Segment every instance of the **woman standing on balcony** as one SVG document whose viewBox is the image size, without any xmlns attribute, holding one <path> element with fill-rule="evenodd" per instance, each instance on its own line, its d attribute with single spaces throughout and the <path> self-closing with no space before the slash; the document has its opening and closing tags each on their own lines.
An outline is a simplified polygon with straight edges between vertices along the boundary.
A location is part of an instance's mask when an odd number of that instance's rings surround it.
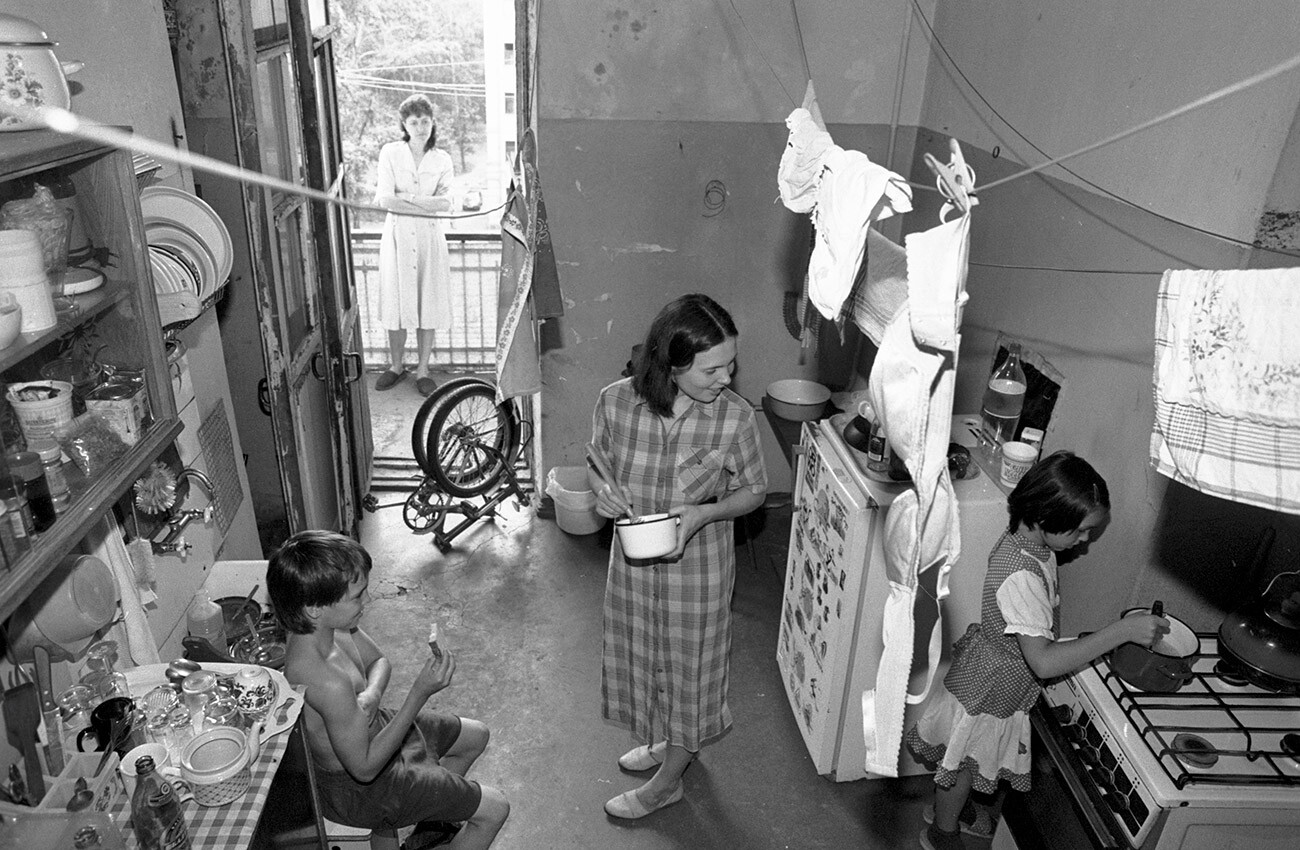
<svg viewBox="0 0 1300 850">
<path fill-rule="evenodd" d="M 448 330 L 451 325 L 450 264 L 443 220 L 424 215 L 449 212 L 453 166 L 449 154 L 435 148 L 436 134 L 432 103 L 421 94 L 406 98 L 398 108 L 403 140 L 384 144 L 379 153 L 375 204 L 389 210 L 382 231 L 379 254 L 379 321 L 388 330 L 390 367 L 377 379 L 376 390 L 388 390 L 405 377 L 404 352 L 408 328 L 416 328 L 418 356 L 415 385 L 422 396 L 429 396 L 437 386 L 428 371 L 435 330 Z"/>
</svg>

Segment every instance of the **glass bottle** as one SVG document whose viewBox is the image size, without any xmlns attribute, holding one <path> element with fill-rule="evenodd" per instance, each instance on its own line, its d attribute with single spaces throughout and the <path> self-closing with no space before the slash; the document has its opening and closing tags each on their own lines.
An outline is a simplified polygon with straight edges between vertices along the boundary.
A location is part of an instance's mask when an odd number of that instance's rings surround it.
<svg viewBox="0 0 1300 850">
<path fill-rule="evenodd" d="M 997 448 L 1009 440 L 1013 440 L 1023 407 L 1027 385 L 1027 380 L 1021 362 L 1021 347 L 1019 343 L 1013 342 L 1008 345 L 1008 355 L 991 373 L 983 399 L 981 416 L 984 438 Z"/>
<path fill-rule="evenodd" d="M 156 770 L 152 756 L 143 756 L 136 761 L 137 784 L 131 800 L 131 808 L 133 828 L 141 850 L 189 850 L 191 842 L 179 799 L 170 783 Z"/>
<path fill-rule="evenodd" d="M 12 531 L 16 548 L 21 554 L 30 549 L 32 542 L 31 538 L 35 531 L 31 512 L 26 499 L 25 490 L 21 481 L 3 469 L 0 469 L 0 500 L 6 505 L 3 519 L 7 520 Z"/>
<path fill-rule="evenodd" d="M 21 481 L 27 503 L 32 518 L 33 528 L 36 532 L 43 532 L 52 526 L 58 520 L 40 457 L 37 453 L 30 451 L 9 452 L 5 457 L 6 464 L 15 479 Z"/>
<path fill-rule="evenodd" d="M 62 462 L 62 451 L 58 443 L 53 440 L 37 440 L 28 447 L 40 457 L 51 499 L 57 512 L 62 513 L 70 503 L 70 487 L 64 472 Z"/>
</svg>

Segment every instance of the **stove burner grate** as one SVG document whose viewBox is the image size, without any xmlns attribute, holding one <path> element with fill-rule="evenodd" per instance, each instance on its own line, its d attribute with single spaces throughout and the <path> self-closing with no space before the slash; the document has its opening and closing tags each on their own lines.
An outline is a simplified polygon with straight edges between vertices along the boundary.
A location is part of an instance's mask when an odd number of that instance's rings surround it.
<svg viewBox="0 0 1300 850">
<path fill-rule="evenodd" d="M 1244 687 L 1250 683 L 1246 675 L 1234 664 L 1226 658 L 1220 658 L 1214 666 L 1214 672 L 1224 684 L 1236 687 Z"/>
<path fill-rule="evenodd" d="M 1291 732 L 1282 736 L 1281 741 L 1281 748 L 1283 753 L 1289 756 L 1295 761 L 1300 762 L 1300 733 Z"/>
</svg>

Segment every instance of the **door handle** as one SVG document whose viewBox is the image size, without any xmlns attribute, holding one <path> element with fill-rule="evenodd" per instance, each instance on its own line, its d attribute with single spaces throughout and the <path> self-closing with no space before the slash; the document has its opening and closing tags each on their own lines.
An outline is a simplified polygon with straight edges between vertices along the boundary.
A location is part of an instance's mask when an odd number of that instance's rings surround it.
<svg viewBox="0 0 1300 850">
<path fill-rule="evenodd" d="M 258 381 L 257 388 L 257 399 L 258 407 L 265 416 L 270 417 L 272 412 L 269 390 L 269 384 L 266 378 L 264 377 Z"/>
<path fill-rule="evenodd" d="M 345 380 L 349 383 L 353 383 L 360 379 L 364 368 L 363 359 L 360 352 L 352 351 L 344 353 L 344 366 Z"/>
<path fill-rule="evenodd" d="M 323 369 L 324 357 L 321 352 L 317 352 L 312 355 L 310 363 L 312 374 L 319 380 L 323 382 L 326 378 Z"/>
</svg>

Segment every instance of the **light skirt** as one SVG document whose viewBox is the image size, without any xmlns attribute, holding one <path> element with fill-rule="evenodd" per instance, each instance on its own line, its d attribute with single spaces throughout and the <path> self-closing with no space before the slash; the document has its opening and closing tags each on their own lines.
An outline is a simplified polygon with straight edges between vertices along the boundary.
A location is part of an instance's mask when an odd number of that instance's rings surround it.
<svg viewBox="0 0 1300 850">
<path fill-rule="evenodd" d="M 1030 722 L 1027 713 L 1018 711 L 1006 718 L 969 714 L 957 699 L 944 688 L 936 701 L 909 732 L 907 738 L 909 747 L 925 761 L 936 765 L 936 783 L 947 787 L 963 769 L 970 770 L 975 790 L 987 793 L 995 791 L 999 779 L 1005 779 L 1017 790 L 1028 790 L 1030 773 Z"/>
</svg>

